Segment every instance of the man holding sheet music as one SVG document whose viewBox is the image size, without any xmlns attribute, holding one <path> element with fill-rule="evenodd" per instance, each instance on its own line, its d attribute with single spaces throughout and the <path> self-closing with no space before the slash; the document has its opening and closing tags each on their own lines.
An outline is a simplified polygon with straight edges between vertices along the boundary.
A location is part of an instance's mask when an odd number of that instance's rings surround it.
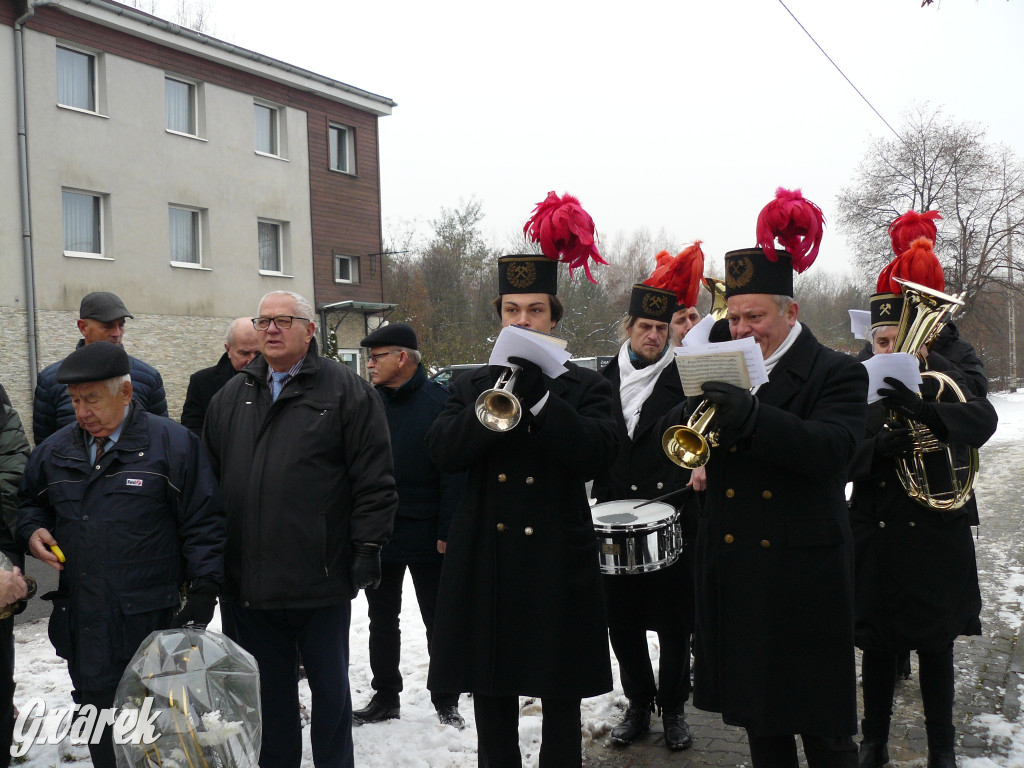
<svg viewBox="0 0 1024 768">
<path fill-rule="evenodd" d="M 550 337 L 563 311 L 557 296 L 557 262 L 542 255 L 518 255 L 499 258 L 499 293 L 495 306 L 503 328 L 490 366 L 454 380 L 450 400 L 427 434 L 428 453 L 442 472 L 468 472 L 467 488 L 450 527 L 438 598 L 428 680 L 429 689 L 472 692 L 478 737 L 480 765 L 494 768 L 521 767 L 518 724 L 520 695 L 541 698 L 543 713 L 540 768 L 581 766 L 580 699 L 610 691 L 612 682 L 597 546 L 584 482 L 607 471 L 619 448 L 612 387 L 597 373 L 564 362 L 569 354 Z M 482 424 L 474 406 L 482 392 L 492 388 L 509 363 L 519 367 L 512 392 L 522 406 L 522 417 L 516 426 L 497 431 Z M 512 345 L 513 355 L 501 358 L 497 350 Z"/>
<path fill-rule="evenodd" d="M 769 380 L 753 390 L 724 382 L 706 381 L 702 390 L 718 411 L 711 425 L 720 434 L 708 461 L 706 503 L 698 529 L 695 686 L 694 705 L 722 713 L 724 722 L 746 728 L 754 768 L 797 766 L 795 734 L 801 734 L 809 767 L 856 766 L 856 686 L 853 635 L 853 549 L 844 491 L 847 464 L 863 431 L 867 378 L 865 370 L 851 358 L 822 346 L 798 319 L 798 305 L 793 299 L 793 270 L 805 268 L 818 252 L 781 225 L 766 237 L 758 226 L 762 246 L 725 254 L 729 330 L 733 339 L 753 338 L 760 350 Z M 679 408 L 662 423 L 678 423 Z M 776 236 L 793 254 L 773 246 Z"/>
<path fill-rule="evenodd" d="M 632 499 L 652 500 L 678 490 L 681 494 L 664 500 L 677 509 L 685 546 L 675 563 L 646 573 L 603 575 L 609 622 L 609 637 L 617 660 L 622 688 L 630 704 L 610 735 L 613 743 L 627 745 L 650 728 L 651 714 L 657 707 L 662 719 L 667 749 L 686 750 L 693 743 L 683 710 L 690 693 L 690 636 L 693 631 L 693 547 L 699 508 L 695 494 L 685 492 L 690 473 L 669 461 L 661 448 L 660 431 L 656 430 L 660 417 L 684 396 L 672 349 L 673 334 L 676 317 L 700 320 L 694 305 L 703 271 L 703 255 L 697 244 L 674 259 L 697 258 L 696 270 L 671 270 L 681 279 L 657 280 L 658 269 L 646 283 L 633 285 L 624 330 L 627 336 L 616 357 L 601 371 L 618 392 L 616 418 L 624 448 L 609 472 L 595 480 L 592 492 L 598 502 Z M 656 684 L 647 641 L 647 630 L 657 631 L 660 650 L 658 679 Z M 683 336 L 693 323 L 681 323 L 679 331 Z"/>
</svg>

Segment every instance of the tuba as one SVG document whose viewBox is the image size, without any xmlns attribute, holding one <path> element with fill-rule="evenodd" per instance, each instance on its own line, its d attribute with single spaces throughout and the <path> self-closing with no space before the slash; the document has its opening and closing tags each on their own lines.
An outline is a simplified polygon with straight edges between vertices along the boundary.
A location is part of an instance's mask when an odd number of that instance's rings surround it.
<svg viewBox="0 0 1024 768">
<path fill-rule="evenodd" d="M 970 499 L 974 489 L 979 463 L 979 454 L 976 448 L 941 443 L 924 424 L 890 411 L 886 420 L 909 427 L 914 445 L 911 455 L 897 460 L 897 475 L 908 496 L 922 506 L 941 511 L 960 509 Z M 895 278 L 903 287 L 904 304 L 892 350 L 916 355 L 921 348 L 931 343 L 941 328 L 942 323 L 962 301 L 963 294 L 952 296 L 906 280 Z M 921 377 L 933 379 L 938 383 L 937 401 L 947 394 L 957 402 L 966 402 L 966 397 L 956 382 L 948 374 L 925 370 Z"/>
<path fill-rule="evenodd" d="M 709 431 L 709 426 L 715 414 L 716 406 L 705 398 L 691 415 L 685 425 L 675 425 L 666 430 L 662 438 L 662 447 L 669 459 L 678 466 L 691 470 L 705 465 L 710 457 L 710 447 L 717 447 L 717 431 Z M 726 318 L 727 304 L 724 281 L 716 278 L 703 277 L 702 281 L 705 287 L 712 294 L 712 304 L 709 313 L 716 321 Z"/>
</svg>

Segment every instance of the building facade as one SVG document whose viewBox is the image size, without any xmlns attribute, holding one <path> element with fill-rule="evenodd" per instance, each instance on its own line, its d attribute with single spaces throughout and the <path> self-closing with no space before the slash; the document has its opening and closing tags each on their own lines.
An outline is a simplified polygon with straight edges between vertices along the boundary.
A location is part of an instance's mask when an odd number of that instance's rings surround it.
<svg viewBox="0 0 1024 768">
<path fill-rule="evenodd" d="M 123 343 L 129 352 L 157 367 L 164 376 L 172 418 L 179 415 L 190 373 L 217 361 L 230 319 L 254 314 L 260 297 L 269 290 L 291 290 L 312 298 L 317 308 L 343 306 L 349 310 L 334 315 L 338 349 L 363 374 L 357 343 L 384 309 L 378 253 L 382 250 L 377 120 L 396 106 L 391 100 L 190 31 L 109 0 L 0 0 L 0 270 L 0 379 L 23 415 L 30 414 L 32 372 L 69 354 L 79 337 L 75 322 L 81 296 L 93 290 L 117 292 L 133 314 Z"/>
</svg>

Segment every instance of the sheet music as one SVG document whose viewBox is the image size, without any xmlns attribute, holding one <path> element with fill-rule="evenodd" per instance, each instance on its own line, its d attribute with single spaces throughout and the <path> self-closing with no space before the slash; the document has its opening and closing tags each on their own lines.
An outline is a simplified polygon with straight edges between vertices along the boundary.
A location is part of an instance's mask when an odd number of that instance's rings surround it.
<svg viewBox="0 0 1024 768">
<path fill-rule="evenodd" d="M 705 345 L 709 343 L 709 335 L 716 320 L 710 315 L 705 315 L 700 321 L 689 330 L 682 340 L 681 347 L 691 347 Z"/>
<path fill-rule="evenodd" d="M 858 339 L 867 339 L 871 323 L 870 319 L 871 315 L 870 311 L 854 309 L 848 310 L 851 324 L 851 331 L 854 337 Z"/>
<path fill-rule="evenodd" d="M 548 339 L 538 332 L 513 326 L 507 326 L 501 330 L 489 359 L 489 365 L 507 366 L 511 365 L 508 361 L 508 357 L 523 357 L 539 365 L 544 373 L 551 378 L 556 378 L 568 371 L 564 363 L 570 359 L 571 354 L 559 344 Z"/>
<path fill-rule="evenodd" d="M 691 347 L 681 347 L 676 349 L 675 361 L 684 392 L 688 396 L 699 396 L 704 393 L 700 386 L 707 381 L 721 381 L 746 389 L 759 386 L 768 380 L 760 347 L 752 337 Z"/>
<path fill-rule="evenodd" d="M 867 370 L 869 375 L 867 402 L 872 404 L 883 398 L 877 392 L 878 388 L 890 388 L 884 381 L 885 376 L 896 378 L 908 386 L 911 390 L 919 392 L 923 380 L 919 368 L 919 362 L 917 356 L 906 353 L 891 353 L 887 354 L 876 354 L 862 363 Z"/>
</svg>

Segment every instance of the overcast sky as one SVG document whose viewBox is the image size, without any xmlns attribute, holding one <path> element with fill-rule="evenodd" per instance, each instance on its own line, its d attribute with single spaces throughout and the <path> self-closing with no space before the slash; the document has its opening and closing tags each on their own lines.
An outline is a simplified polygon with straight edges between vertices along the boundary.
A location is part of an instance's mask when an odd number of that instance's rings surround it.
<svg viewBox="0 0 1024 768">
<path fill-rule="evenodd" d="M 606 237 L 662 228 L 682 244 L 702 237 L 708 258 L 720 266 L 724 251 L 753 245 L 756 215 L 778 186 L 797 187 L 822 207 L 829 223 L 817 268 L 842 269 L 852 251 L 834 221 L 836 194 L 849 181 L 871 138 L 891 133 L 804 33 L 779 0 L 634 0 L 627 2 L 412 0 L 342 3 L 331 0 L 209 0 L 213 35 L 395 100 L 399 106 L 379 123 L 384 231 L 400 220 L 418 220 L 422 235 L 443 206 L 452 207 L 474 196 L 483 203 L 486 233 L 502 249 L 549 190 L 576 194 Z M 914 100 L 943 106 L 948 116 L 985 125 L 991 137 L 1024 155 L 1024 0 L 938 0 L 922 9 L 920 0 L 786 0 L 786 5 L 890 124 L 897 128 Z M 159 13 L 174 2 L 160 0 Z"/>
</svg>

